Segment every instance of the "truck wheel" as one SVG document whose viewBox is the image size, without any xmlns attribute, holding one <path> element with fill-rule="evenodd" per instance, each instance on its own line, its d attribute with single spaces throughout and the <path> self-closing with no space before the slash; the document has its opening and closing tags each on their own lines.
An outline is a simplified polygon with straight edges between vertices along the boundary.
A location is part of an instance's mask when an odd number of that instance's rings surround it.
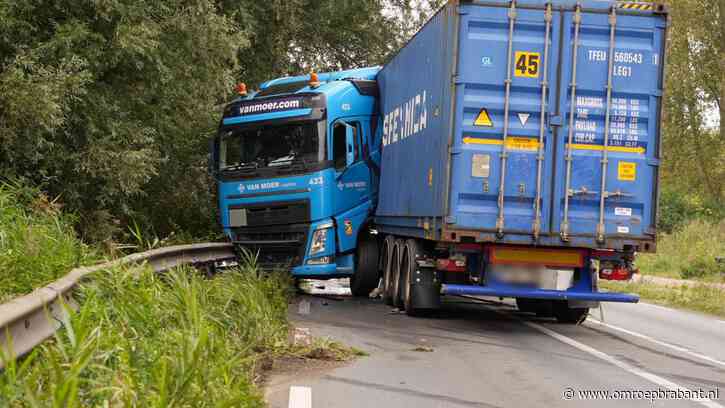
<svg viewBox="0 0 725 408">
<path fill-rule="evenodd" d="M 537 304 L 536 300 L 524 298 L 516 298 L 516 304 L 519 311 L 527 313 L 537 313 Z"/>
<path fill-rule="evenodd" d="M 391 294 L 392 306 L 399 308 L 403 307 L 402 300 L 402 287 L 401 262 L 405 246 L 405 242 L 401 239 L 396 239 L 393 249 L 393 254 L 391 260 L 391 271 L 392 283 L 390 288 L 391 290 Z"/>
<path fill-rule="evenodd" d="M 419 242 L 413 239 L 408 239 L 405 244 L 405 248 L 401 262 L 401 272 L 403 283 L 403 301 L 406 313 L 411 316 L 419 316 L 429 311 L 440 308 L 440 287 L 436 279 L 436 273 L 434 267 L 421 267 L 417 260 L 425 258 Z"/>
<path fill-rule="evenodd" d="M 395 243 L 395 238 L 391 235 L 387 235 L 383 243 L 381 258 L 382 266 L 381 270 L 383 275 L 383 300 L 385 304 L 392 305 L 392 290 L 391 288 L 393 283 L 392 276 L 392 267 L 391 262 L 393 254 L 393 250 Z"/>
<path fill-rule="evenodd" d="M 585 321 L 589 312 L 589 308 L 569 308 L 566 301 L 556 301 L 553 306 L 553 312 L 554 316 L 559 323 L 566 324 L 579 324 Z"/>
<path fill-rule="evenodd" d="M 353 296 L 368 296 L 371 291 L 377 287 L 379 279 L 378 268 L 378 246 L 376 240 L 370 234 L 364 233 L 359 237 L 355 258 L 355 271 L 350 280 L 350 288 Z"/>
</svg>

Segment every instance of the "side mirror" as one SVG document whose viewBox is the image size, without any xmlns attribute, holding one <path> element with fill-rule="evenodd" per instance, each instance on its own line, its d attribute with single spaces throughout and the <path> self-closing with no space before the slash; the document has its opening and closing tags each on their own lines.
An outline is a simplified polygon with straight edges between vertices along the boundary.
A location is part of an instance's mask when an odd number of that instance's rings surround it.
<svg viewBox="0 0 725 408">
<path fill-rule="evenodd" d="M 351 126 L 346 124 L 346 165 L 349 166 L 354 163 L 355 157 L 354 153 L 355 145 L 355 128 Z"/>
</svg>

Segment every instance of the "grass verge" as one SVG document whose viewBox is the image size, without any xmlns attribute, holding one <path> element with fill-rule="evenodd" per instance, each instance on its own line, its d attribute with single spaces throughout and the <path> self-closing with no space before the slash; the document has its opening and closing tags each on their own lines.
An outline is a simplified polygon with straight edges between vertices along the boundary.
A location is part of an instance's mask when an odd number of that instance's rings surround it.
<svg viewBox="0 0 725 408">
<path fill-rule="evenodd" d="M 92 251 L 78 240 L 72 227 L 73 223 L 72 217 L 61 214 L 59 205 L 36 189 L 25 187 L 19 184 L 4 183 L 0 182 L 0 303 L 4 303 L 13 297 L 31 292 L 35 288 L 45 285 L 64 275 L 75 266 L 90 263 L 94 257 Z"/>
<path fill-rule="evenodd" d="M 719 263 L 715 258 L 720 257 L 725 257 L 725 220 L 718 223 L 695 219 L 686 224 L 680 229 L 675 231 L 671 234 L 663 234 L 658 239 L 657 254 L 642 254 L 637 257 L 637 264 L 642 274 L 680 279 L 693 279 L 714 282 L 725 282 L 725 263 Z"/>
<path fill-rule="evenodd" d="M 281 274 L 259 278 L 254 267 L 222 273 L 210 281 L 200 277 L 196 271 L 184 267 L 161 276 L 147 269 L 116 269 L 100 273 L 78 290 L 81 309 L 71 318 L 71 324 L 27 357 L 9 365 L 0 377 L 0 406 L 63 406 L 224 407 L 260 407 L 265 404 L 253 381 L 261 360 L 288 351 L 287 305 L 290 285 L 288 274 Z"/>
<path fill-rule="evenodd" d="M 725 291 L 719 289 L 701 285 L 674 287 L 668 287 L 647 283 L 625 283 L 609 281 L 599 281 L 599 287 L 613 291 L 637 293 L 645 301 L 662 305 L 725 317 Z"/>
</svg>

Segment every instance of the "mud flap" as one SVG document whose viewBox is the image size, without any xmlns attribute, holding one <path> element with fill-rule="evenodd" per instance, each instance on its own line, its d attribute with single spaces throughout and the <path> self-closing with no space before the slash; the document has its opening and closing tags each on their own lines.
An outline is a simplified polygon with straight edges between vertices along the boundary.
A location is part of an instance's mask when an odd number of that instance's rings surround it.
<svg viewBox="0 0 725 408">
<path fill-rule="evenodd" d="M 441 305 L 440 295 L 441 291 L 441 278 L 436 270 L 430 267 L 419 267 L 415 271 L 411 284 L 412 305 L 414 309 L 439 309 Z"/>
</svg>

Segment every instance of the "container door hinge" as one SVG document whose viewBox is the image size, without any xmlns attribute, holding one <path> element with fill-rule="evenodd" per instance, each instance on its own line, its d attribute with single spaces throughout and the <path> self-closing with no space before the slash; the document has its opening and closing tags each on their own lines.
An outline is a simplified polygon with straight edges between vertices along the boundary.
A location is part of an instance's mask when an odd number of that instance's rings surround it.
<svg viewBox="0 0 725 408">
<path fill-rule="evenodd" d="M 549 118 L 549 125 L 552 126 L 562 126 L 563 124 L 563 117 L 560 115 L 550 115 Z"/>
</svg>

